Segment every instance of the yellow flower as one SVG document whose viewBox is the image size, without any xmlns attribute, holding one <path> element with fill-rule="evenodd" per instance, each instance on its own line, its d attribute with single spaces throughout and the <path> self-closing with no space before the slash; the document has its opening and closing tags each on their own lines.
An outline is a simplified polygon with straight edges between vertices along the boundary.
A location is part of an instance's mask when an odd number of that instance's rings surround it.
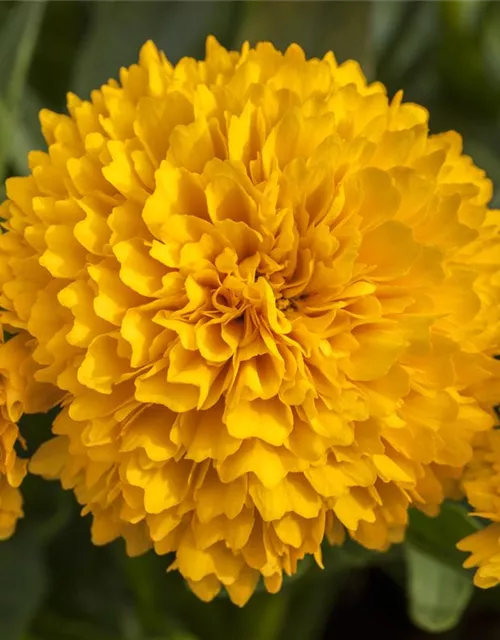
<svg viewBox="0 0 500 640">
<path fill-rule="evenodd" d="M 58 400 L 59 394 L 47 390 L 44 385 L 40 385 L 34 381 L 34 369 L 29 350 L 30 336 L 24 332 L 4 342 L 0 342 L 0 540 L 8 538 L 13 533 L 17 520 L 23 516 L 22 499 L 19 487 L 27 472 L 28 459 L 18 457 L 15 448 L 16 444 L 23 449 L 24 443 L 17 425 L 24 411 L 34 413 L 45 411 Z"/>
<path fill-rule="evenodd" d="M 474 580 L 475 585 L 482 588 L 488 588 L 500 584 L 500 431 L 494 430 L 483 435 L 479 444 L 475 449 L 473 459 L 465 471 L 462 483 L 469 502 L 475 509 L 474 514 L 493 522 L 481 530 L 467 537 L 458 544 L 458 549 L 472 553 L 463 565 L 467 568 L 478 567 Z"/>
<path fill-rule="evenodd" d="M 209 37 L 205 61 L 184 58 L 174 68 L 151 42 L 142 47 L 139 61 L 84 101 L 68 95 L 69 117 L 42 110 L 40 123 L 50 151 L 30 154 L 31 176 L 9 180 L 2 215 L 7 221 L 0 242 L 0 283 L 5 322 L 28 331 L 36 342 L 37 378 L 65 391 L 64 407 L 53 427 L 55 437 L 36 453 L 31 471 L 60 480 L 93 516 L 92 540 L 99 545 L 123 535 L 130 555 L 154 547 L 158 554 L 176 553 L 174 565 L 202 599 L 211 600 L 224 586 L 234 603 L 245 604 L 262 575 L 266 588 L 274 593 L 307 553 L 321 565 L 321 540 L 340 543 L 346 533 L 369 548 L 383 549 L 403 536 L 410 505 L 435 513 L 450 482 L 458 478 L 470 458 L 472 437 L 492 426 L 491 394 L 500 366 L 492 357 L 500 341 L 500 215 L 486 208 L 492 192 L 489 180 L 462 152 L 458 134 L 429 135 L 427 110 L 404 102 L 400 93 L 390 102 L 381 83 L 368 84 L 356 62 L 337 63 L 332 53 L 310 61 L 296 44 L 282 54 L 266 43 L 229 53 Z"/>
</svg>

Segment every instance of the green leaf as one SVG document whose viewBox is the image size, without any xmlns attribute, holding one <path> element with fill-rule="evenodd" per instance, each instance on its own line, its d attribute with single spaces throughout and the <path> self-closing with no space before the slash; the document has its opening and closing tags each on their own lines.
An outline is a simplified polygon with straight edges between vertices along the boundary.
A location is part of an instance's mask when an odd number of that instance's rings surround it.
<svg viewBox="0 0 500 640">
<path fill-rule="evenodd" d="M 47 580 L 46 568 L 41 548 L 37 542 L 36 533 L 20 530 L 13 538 L 0 544 L 0 637 L 4 640 L 20 640 L 27 631 L 32 620 L 45 593 Z"/>
<path fill-rule="evenodd" d="M 435 517 L 429 517 L 417 510 L 410 510 L 410 524 L 406 536 L 406 540 L 411 546 L 436 558 L 451 568 L 460 569 L 467 555 L 456 548 L 456 544 L 465 537 L 479 530 L 481 526 L 477 519 L 470 516 L 466 508 L 462 504 L 451 502 L 446 502 L 442 505 L 439 515 Z"/>
<path fill-rule="evenodd" d="M 443 632 L 454 628 L 459 622 L 473 594 L 473 586 L 470 577 L 464 572 L 459 572 L 408 543 L 406 547 L 407 571 L 407 590 L 409 602 L 409 614 L 415 625 L 428 632 Z"/>
</svg>

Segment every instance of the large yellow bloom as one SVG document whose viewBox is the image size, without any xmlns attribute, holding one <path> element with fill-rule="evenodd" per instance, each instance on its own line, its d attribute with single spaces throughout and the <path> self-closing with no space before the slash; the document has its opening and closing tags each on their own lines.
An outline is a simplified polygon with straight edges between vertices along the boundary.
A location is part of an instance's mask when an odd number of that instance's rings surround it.
<svg viewBox="0 0 500 640">
<path fill-rule="evenodd" d="M 3 320 L 28 331 L 36 339 L 37 378 L 63 389 L 67 397 L 52 430 L 56 436 L 39 450 L 31 470 L 62 482 L 93 515 L 92 539 L 99 545 L 123 535 L 131 555 L 153 546 L 158 554 L 176 552 L 174 564 L 201 598 L 209 600 L 224 586 L 235 603 L 244 604 L 262 575 L 268 591 L 279 590 L 283 573 L 292 574 L 306 553 L 320 562 L 323 537 L 339 543 L 346 532 L 365 546 L 381 550 L 402 537 L 411 504 L 434 513 L 443 499 L 444 489 L 470 459 L 472 436 L 492 426 L 490 389 L 500 366 L 492 357 L 500 341 L 500 215 L 487 209 L 492 185 L 462 152 L 458 134 L 428 135 L 428 112 L 415 104 L 404 104 L 400 93 L 390 102 L 382 84 L 368 84 L 355 61 L 338 65 L 332 53 L 310 61 L 296 44 L 282 54 L 266 43 L 229 53 L 209 38 L 206 60 L 182 59 L 174 68 L 150 42 L 143 47 L 139 61 L 84 101 L 68 96 L 69 117 L 43 111 L 40 119 L 50 152 L 30 154 L 31 176 L 7 181 L 6 232 L 0 239 Z"/>
</svg>

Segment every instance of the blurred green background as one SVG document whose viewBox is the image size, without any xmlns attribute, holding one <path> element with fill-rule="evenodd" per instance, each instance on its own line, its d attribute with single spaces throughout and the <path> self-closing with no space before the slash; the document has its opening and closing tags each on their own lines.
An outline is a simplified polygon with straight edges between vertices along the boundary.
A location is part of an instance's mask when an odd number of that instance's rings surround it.
<svg viewBox="0 0 500 640">
<path fill-rule="evenodd" d="M 477 592 L 472 589 L 470 574 L 461 569 L 462 554 L 452 548 L 455 542 L 475 528 L 464 505 L 446 505 L 437 520 L 413 513 L 407 542 L 385 555 L 367 552 L 350 543 L 344 550 L 326 549 L 324 572 L 305 561 L 299 575 L 288 581 L 277 597 L 259 591 L 242 611 L 222 597 L 208 605 L 196 600 L 176 573 L 165 574 L 170 559 L 151 555 L 127 560 L 120 542 L 101 548 L 91 547 L 88 518 L 81 518 L 73 497 L 58 486 L 29 477 L 24 486 L 27 514 L 13 539 L 0 544 L 0 640 L 311 640 L 379 632 L 388 640 L 422 640 L 437 632 L 445 640 L 468 639 L 479 632 L 481 640 L 500 638 L 500 591 Z M 186 55 L 203 57 L 205 36 L 212 32 L 226 47 L 239 47 L 243 41 L 270 40 L 281 49 L 297 41 L 310 56 L 321 56 L 332 48 L 340 61 L 352 57 L 361 62 L 368 77 L 385 82 L 390 94 L 403 87 L 406 99 L 423 104 L 430 110 L 432 131 L 456 129 L 463 135 L 466 152 L 500 185 L 500 2 L 484 0 L 336 2 L 286 1 L 163 2 L 131 1 L 82 2 L 74 1 L 0 2 L 0 178 L 27 173 L 27 151 L 44 147 L 36 115 L 42 106 L 63 111 L 68 89 L 83 97 L 111 77 L 117 77 L 119 67 L 135 63 L 140 45 L 151 37 L 173 62 Z M 21 425 L 32 445 L 49 437 L 50 417 L 32 417 Z M 500 205 L 498 188 L 493 202 Z"/>
</svg>

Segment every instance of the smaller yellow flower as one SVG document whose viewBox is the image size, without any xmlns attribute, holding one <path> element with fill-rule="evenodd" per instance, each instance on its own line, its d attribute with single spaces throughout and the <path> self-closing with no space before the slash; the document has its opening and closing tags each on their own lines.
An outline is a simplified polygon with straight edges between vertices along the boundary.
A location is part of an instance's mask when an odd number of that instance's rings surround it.
<svg viewBox="0 0 500 640">
<path fill-rule="evenodd" d="M 482 435 L 481 445 L 476 448 L 473 460 L 466 471 L 463 482 L 464 489 L 469 501 L 475 510 L 475 515 L 489 520 L 493 523 L 482 530 L 467 537 L 458 544 L 458 548 L 463 551 L 469 551 L 471 555 L 464 564 L 465 568 L 478 567 L 474 580 L 475 585 L 481 588 L 487 588 L 495 586 L 500 583 L 500 431 L 494 430 Z"/>
<path fill-rule="evenodd" d="M 27 472 L 28 460 L 18 456 L 16 452 L 16 444 L 25 449 L 25 445 L 17 424 L 24 412 L 35 413 L 46 411 L 60 399 L 60 393 L 45 385 L 34 382 L 34 363 L 31 358 L 30 345 L 32 341 L 27 333 L 23 332 L 0 344 L 0 541 L 9 538 L 13 533 L 18 519 L 23 516 L 23 501 L 19 488 Z"/>
</svg>

